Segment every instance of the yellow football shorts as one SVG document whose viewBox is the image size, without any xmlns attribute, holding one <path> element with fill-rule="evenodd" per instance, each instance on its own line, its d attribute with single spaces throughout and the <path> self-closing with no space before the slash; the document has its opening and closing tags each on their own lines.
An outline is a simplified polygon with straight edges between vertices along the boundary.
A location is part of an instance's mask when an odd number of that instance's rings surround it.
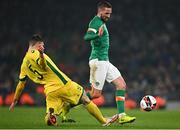
<svg viewBox="0 0 180 130">
<path fill-rule="evenodd" d="M 59 115 L 62 110 L 62 109 L 64 102 L 67 102 L 74 105 L 77 105 L 79 102 L 84 90 L 83 91 L 83 87 L 76 83 L 72 81 L 70 82 L 72 83 L 67 83 L 69 84 L 65 86 L 52 92 L 48 93 L 48 95 L 46 97 L 46 112 L 47 114 L 49 112 L 49 108 L 53 108 L 54 110 L 54 114 L 55 114 Z"/>
</svg>

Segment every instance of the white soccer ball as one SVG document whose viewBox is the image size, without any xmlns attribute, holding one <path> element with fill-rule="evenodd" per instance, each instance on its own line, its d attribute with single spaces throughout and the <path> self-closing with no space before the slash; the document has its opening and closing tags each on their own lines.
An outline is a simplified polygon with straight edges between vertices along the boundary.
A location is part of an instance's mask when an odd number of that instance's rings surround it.
<svg viewBox="0 0 180 130">
<path fill-rule="evenodd" d="M 156 100 L 153 96 L 149 95 L 145 95 L 147 96 L 144 96 L 140 102 L 140 106 L 143 110 L 148 111 L 150 111 L 154 109 L 156 105 Z"/>
</svg>

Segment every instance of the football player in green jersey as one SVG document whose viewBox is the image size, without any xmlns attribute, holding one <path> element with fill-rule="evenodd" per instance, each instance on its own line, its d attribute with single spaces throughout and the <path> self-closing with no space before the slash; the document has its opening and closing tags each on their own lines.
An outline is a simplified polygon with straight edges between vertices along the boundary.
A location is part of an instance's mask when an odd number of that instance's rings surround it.
<svg viewBox="0 0 180 130">
<path fill-rule="evenodd" d="M 109 19 L 111 15 L 112 11 L 112 6 L 109 2 L 105 1 L 103 1 L 97 4 L 97 14 L 90 22 L 86 33 L 84 37 L 84 40 L 88 41 L 91 43 L 92 51 L 91 49 L 91 54 L 89 59 L 90 75 L 90 81 L 92 89 L 89 93 L 87 93 L 90 98 L 96 98 L 101 96 L 102 90 L 106 79 L 107 83 L 108 82 L 113 84 L 116 88 L 116 98 L 117 107 L 119 115 L 119 122 L 120 124 L 129 123 L 135 121 L 136 117 L 132 117 L 128 116 L 125 112 L 125 105 L 124 107 L 125 101 L 125 96 L 126 84 L 120 72 L 114 65 L 110 63 L 108 55 L 109 47 L 109 35 L 108 30 L 106 26 L 106 23 Z"/>
</svg>

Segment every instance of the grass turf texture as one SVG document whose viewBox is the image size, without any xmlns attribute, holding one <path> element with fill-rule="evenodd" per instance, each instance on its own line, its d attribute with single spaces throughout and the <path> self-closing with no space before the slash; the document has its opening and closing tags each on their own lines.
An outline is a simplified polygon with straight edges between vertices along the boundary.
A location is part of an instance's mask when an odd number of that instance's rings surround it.
<svg viewBox="0 0 180 130">
<path fill-rule="evenodd" d="M 76 120 L 78 122 L 74 123 L 60 123 L 60 119 L 58 122 L 59 122 L 59 126 L 57 127 L 47 126 L 44 124 L 45 108 L 39 107 L 16 107 L 14 111 L 13 112 L 9 112 L 8 107 L 0 107 L 0 129 L 180 129 L 180 111 L 155 110 L 150 112 L 143 112 L 139 110 L 133 110 L 127 111 L 128 114 L 137 117 L 137 119 L 134 123 L 121 125 L 119 124 L 114 124 L 110 126 L 106 127 L 103 127 L 91 116 L 87 112 L 82 106 L 81 106 L 74 108 L 68 115 L 68 117 L 70 117 Z M 116 109 L 114 108 L 101 108 L 103 115 L 108 116 L 114 115 L 116 113 Z"/>
</svg>

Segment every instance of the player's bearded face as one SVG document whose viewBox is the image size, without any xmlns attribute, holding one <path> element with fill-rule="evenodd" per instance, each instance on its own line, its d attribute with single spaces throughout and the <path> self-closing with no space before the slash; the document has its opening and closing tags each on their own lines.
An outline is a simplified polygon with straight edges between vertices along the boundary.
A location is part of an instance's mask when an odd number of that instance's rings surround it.
<svg viewBox="0 0 180 130">
<path fill-rule="evenodd" d="M 104 22 L 108 21 L 111 15 L 112 11 L 112 9 L 110 8 L 103 8 L 101 11 L 101 18 Z"/>
</svg>

